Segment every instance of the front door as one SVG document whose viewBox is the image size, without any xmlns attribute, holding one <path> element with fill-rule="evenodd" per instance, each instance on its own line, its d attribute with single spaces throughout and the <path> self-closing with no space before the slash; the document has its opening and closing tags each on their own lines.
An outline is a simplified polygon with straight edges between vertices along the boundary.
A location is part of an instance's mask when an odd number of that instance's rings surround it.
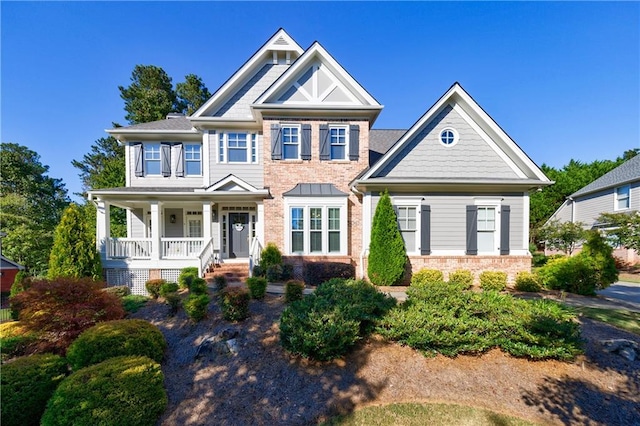
<svg viewBox="0 0 640 426">
<path fill-rule="evenodd" d="M 249 233 L 249 213 L 229 213 L 229 234 L 230 238 L 229 243 L 229 248 L 230 258 L 247 257 L 249 256 L 249 243 L 248 239 Z"/>
</svg>

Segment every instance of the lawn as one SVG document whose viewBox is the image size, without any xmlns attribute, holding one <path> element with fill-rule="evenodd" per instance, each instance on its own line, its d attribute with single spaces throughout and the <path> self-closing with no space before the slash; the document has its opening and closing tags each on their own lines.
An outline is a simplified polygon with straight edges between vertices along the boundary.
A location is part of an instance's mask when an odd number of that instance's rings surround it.
<svg viewBox="0 0 640 426">
<path fill-rule="evenodd" d="M 391 426 L 395 425 L 414 426 L 420 426 L 429 424 L 436 425 L 461 425 L 490 426 L 494 425 L 515 426 L 527 426 L 536 424 L 521 419 L 481 409 L 451 404 L 426 404 L 404 403 L 381 406 L 372 406 L 354 412 L 350 414 L 334 418 L 324 424 L 334 426 L 366 426 L 370 425 Z"/>
<path fill-rule="evenodd" d="M 636 283 L 640 283 L 640 275 L 638 274 L 633 274 L 621 272 L 620 271 L 618 280 L 622 281 Z"/>
<path fill-rule="evenodd" d="M 585 307 L 576 307 L 575 311 L 583 315 L 588 318 L 596 320 L 625 330 L 640 335 L 640 313 L 624 310 L 605 309 Z"/>
</svg>

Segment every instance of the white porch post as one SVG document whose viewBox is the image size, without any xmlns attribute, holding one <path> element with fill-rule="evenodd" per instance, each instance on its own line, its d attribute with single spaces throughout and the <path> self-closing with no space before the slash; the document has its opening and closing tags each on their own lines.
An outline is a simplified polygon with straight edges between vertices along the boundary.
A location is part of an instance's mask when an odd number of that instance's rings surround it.
<svg viewBox="0 0 640 426">
<path fill-rule="evenodd" d="M 107 249 L 107 240 L 110 235 L 110 204 L 100 199 L 97 203 L 96 228 L 96 248 L 101 254 L 104 259 L 108 256 Z"/>
<path fill-rule="evenodd" d="M 264 205 L 262 201 L 258 201 L 256 204 L 256 236 L 258 240 L 262 245 L 266 244 L 264 240 Z"/>
<path fill-rule="evenodd" d="M 205 239 L 205 245 L 212 237 L 212 212 L 211 203 L 206 200 L 203 204 L 203 236 Z"/>
<path fill-rule="evenodd" d="M 151 244 L 151 260 L 160 260 L 161 256 L 161 218 L 160 211 L 161 203 L 158 201 L 150 201 L 151 221 L 151 235 L 152 239 Z"/>
</svg>

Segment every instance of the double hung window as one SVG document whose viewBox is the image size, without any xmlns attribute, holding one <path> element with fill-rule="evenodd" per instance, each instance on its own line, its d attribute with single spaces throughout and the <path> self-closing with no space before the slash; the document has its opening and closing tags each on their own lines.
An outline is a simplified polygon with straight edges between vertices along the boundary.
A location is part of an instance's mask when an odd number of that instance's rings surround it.
<svg viewBox="0 0 640 426">
<path fill-rule="evenodd" d="M 283 125 L 282 128 L 283 159 L 300 159 L 300 127 L 292 125 Z"/>
<path fill-rule="evenodd" d="M 630 188 L 629 184 L 624 186 L 618 187 L 615 190 L 615 210 L 624 210 L 630 208 Z"/>
<path fill-rule="evenodd" d="M 185 171 L 187 176 L 197 176 L 201 175 L 201 146 L 198 144 L 184 144 L 184 149 Z"/>
<path fill-rule="evenodd" d="M 496 207 L 478 207 L 477 209 L 477 247 L 479 253 L 490 253 L 496 251 L 496 240 L 495 236 L 496 232 Z"/>
<path fill-rule="evenodd" d="M 330 152 L 330 160 L 345 160 L 347 157 L 347 126 L 329 126 Z"/>
<path fill-rule="evenodd" d="M 230 132 L 228 133 L 219 133 L 218 160 L 221 163 L 257 163 L 256 133 L 248 133 Z"/>
<path fill-rule="evenodd" d="M 147 144 L 144 148 L 144 170 L 147 175 L 161 175 L 161 163 L 160 144 Z"/>
<path fill-rule="evenodd" d="M 417 226 L 416 222 L 417 212 L 417 207 L 411 206 L 397 206 L 397 215 L 398 225 L 405 244 L 405 248 L 407 252 L 412 252 L 416 251 L 416 242 Z"/>
<path fill-rule="evenodd" d="M 288 243 L 288 251 L 292 254 L 342 254 L 346 247 L 346 231 L 344 227 L 347 218 L 342 216 L 346 213 L 346 207 L 338 206 L 304 205 L 289 206 Z"/>
</svg>

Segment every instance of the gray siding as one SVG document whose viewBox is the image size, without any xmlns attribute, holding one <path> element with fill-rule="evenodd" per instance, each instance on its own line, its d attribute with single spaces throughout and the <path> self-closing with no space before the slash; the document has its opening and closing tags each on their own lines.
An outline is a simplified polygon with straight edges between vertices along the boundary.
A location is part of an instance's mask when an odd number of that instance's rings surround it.
<svg viewBox="0 0 640 426">
<path fill-rule="evenodd" d="M 572 220 L 572 201 L 567 201 L 551 216 L 550 220 L 556 220 L 562 222 L 567 222 Z"/>
<path fill-rule="evenodd" d="M 406 178 L 440 178 L 444 177 L 473 178 L 518 178 L 517 174 L 513 170 L 451 106 L 447 105 L 440 113 L 419 132 L 414 137 L 377 176 L 399 177 Z M 459 140 L 454 146 L 444 146 L 440 141 L 440 134 L 443 129 L 449 127 L 455 129 L 459 135 Z"/>
<path fill-rule="evenodd" d="M 264 184 L 264 171 L 262 161 L 262 150 L 263 136 L 258 134 L 256 140 L 256 152 L 258 164 L 238 164 L 218 163 L 218 137 L 214 134 L 209 134 L 210 181 L 212 185 L 230 174 L 234 175 L 259 189 L 263 188 Z"/>
<path fill-rule="evenodd" d="M 139 208 L 130 211 L 129 218 L 130 216 L 130 238 L 145 238 L 145 233 L 144 214 L 143 209 Z"/>
<path fill-rule="evenodd" d="M 130 186 L 135 187 L 191 187 L 198 188 L 203 187 L 203 176 L 194 176 L 176 177 L 175 173 L 179 147 L 176 145 L 171 148 L 171 163 L 172 173 L 170 177 L 165 177 L 158 175 L 138 177 L 135 176 L 135 163 L 132 145 L 128 144 L 125 148 L 129 150 L 129 162 Z M 201 168 L 204 169 L 204 163 Z"/>
<path fill-rule="evenodd" d="M 164 210 L 164 220 L 165 226 L 164 233 L 163 237 L 174 238 L 184 237 L 183 218 L 183 208 L 176 209 L 172 209 L 168 208 Z M 176 220 L 174 224 L 170 222 L 170 215 L 176 215 Z"/>
<path fill-rule="evenodd" d="M 633 210 L 640 211 L 640 181 L 635 182 L 631 183 L 630 196 L 630 208 Z"/>
<path fill-rule="evenodd" d="M 613 189 L 607 190 L 576 199 L 575 221 L 584 223 L 590 228 L 602 212 L 613 212 L 614 206 L 614 196 Z"/>
</svg>

